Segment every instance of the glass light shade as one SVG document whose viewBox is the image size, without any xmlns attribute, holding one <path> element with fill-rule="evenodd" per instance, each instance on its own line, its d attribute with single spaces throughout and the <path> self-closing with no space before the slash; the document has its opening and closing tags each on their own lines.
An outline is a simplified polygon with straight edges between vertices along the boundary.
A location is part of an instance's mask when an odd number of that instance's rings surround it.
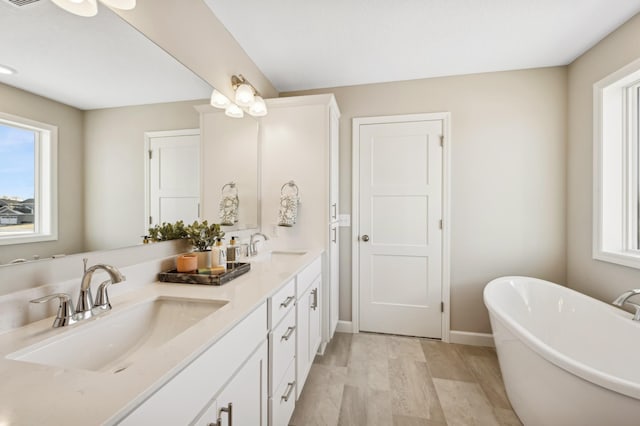
<svg viewBox="0 0 640 426">
<path fill-rule="evenodd" d="M 238 106 L 249 107 L 254 101 L 254 90 L 250 85 L 246 84 L 242 84 L 237 87 L 235 95 L 235 100 Z"/>
<path fill-rule="evenodd" d="M 249 110 L 249 114 L 255 117 L 259 117 L 264 116 L 267 114 L 267 110 L 266 105 L 263 98 L 260 96 L 255 96 L 254 103 L 250 106 Z"/>
<path fill-rule="evenodd" d="M 91 17 L 96 15 L 98 11 L 97 0 L 51 0 L 54 4 L 70 13 L 80 16 L 87 17 Z"/>
<path fill-rule="evenodd" d="M 225 115 L 226 115 L 233 118 L 242 118 L 244 117 L 244 113 L 243 111 L 238 105 L 234 104 L 230 104 L 225 110 Z"/>
<path fill-rule="evenodd" d="M 102 3 L 110 7 L 119 9 L 124 10 L 130 10 L 135 8 L 136 4 L 136 0 L 100 0 Z"/>
<path fill-rule="evenodd" d="M 229 99 L 226 96 L 214 89 L 211 96 L 210 104 L 214 107 L 224 109 L 226 109 L 231 103 Z"/>
</svg>

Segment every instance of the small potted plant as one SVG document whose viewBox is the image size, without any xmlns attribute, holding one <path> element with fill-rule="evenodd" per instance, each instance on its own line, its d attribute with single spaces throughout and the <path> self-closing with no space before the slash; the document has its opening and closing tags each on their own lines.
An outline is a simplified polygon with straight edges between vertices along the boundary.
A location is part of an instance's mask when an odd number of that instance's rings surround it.
<svg viewBox="0 0 640 426">
<path fill-rule="evenodd" d="M 221 238 L 224 236 L 224 232 L 220 228 L 220 224 L 208 224 L 207 219 L 202 222 L 194 221 L 194 223 L 185 227 L 186 238 L 190 244 L 194 246 L 194 250 L 198 255 L 199 259 L 198 263 L 199 267 L 211 267 L 211 247 L 214 245 L 216 238 Z"/>
</svg>

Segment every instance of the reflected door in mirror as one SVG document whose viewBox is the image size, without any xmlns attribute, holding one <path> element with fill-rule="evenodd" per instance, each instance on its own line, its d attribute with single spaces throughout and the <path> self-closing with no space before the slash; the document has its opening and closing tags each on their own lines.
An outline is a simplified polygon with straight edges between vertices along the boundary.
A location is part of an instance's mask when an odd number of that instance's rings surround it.
<svg viewBox="0 0 640 426">
<path fill-rule="evenodd" d="M 148 133 L 149 139 L 149 225 L 154 226 L 165 222 L 172 223 L 182 219 L 187 225 L 198 219 L 200 198 L 200 173 L 199 169 L 200 159 L 200 134 L 190 130 L 185 131 L 159 132 Z"/>
</svg>

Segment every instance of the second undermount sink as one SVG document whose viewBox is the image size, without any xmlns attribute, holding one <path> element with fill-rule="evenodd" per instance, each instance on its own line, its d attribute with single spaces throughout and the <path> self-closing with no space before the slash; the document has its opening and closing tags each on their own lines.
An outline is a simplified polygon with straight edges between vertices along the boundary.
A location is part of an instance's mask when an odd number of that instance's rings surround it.
<svg viewBox="0 0 640 426">
<path fill-rule="evenodd" d="M 60 336 L 10 354 L 6 358 L 53 366 L 110 373 L 117 373 L 126 369 L 135 362 L 226 305 L 229 301 L 165 297 L 158 297 L 120 312 L 113 311 L 107 315 L 79 323 Z"/>
<path fill-rule="evenodd" d="M 276 250 L 272 251 L 261 253 L 254 257 L 247 260 L 254 262 L 262 262 L 279 263 L 288 262 L 296 259 L 308 253 L 306 251 L 298 250 L 285 251 L 283 250 Z"/>
</svg>

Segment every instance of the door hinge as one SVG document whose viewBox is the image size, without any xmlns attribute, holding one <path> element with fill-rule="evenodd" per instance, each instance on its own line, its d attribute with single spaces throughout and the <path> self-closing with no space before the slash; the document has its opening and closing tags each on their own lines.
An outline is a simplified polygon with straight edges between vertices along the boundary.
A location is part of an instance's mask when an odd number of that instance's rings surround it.
<svg viewBox="0 0 640 426">
<path fill-rule="evenodd" d="M 152 158 L 152 150 L 149 150 L 148 153 L 149 160 L 153 159 Z"/>
<path fill-rule="evenodd" d="M 149 218 L 149 225 L 153 224 L 152 223 L 152 216 L 149 216 L 148 220 Z"/>
<path fill-rule="evenodd" d="M 443 220 L 441 220 L 443 219 L 439 220 L 439 229 L 441 229 L 442 231 L 443 227 Z"/>
<path fill-rule="evenodd" d="M 441 313 L 444 313 L 444 302 L 441 302 L 441 307 L 440 305 L 441 309 Z"/>
<path fill-rule="evenodd" d="M 440 146 L 443 147 L 444 145 L 444 135 L 440 135 Z"/>
</svg>

